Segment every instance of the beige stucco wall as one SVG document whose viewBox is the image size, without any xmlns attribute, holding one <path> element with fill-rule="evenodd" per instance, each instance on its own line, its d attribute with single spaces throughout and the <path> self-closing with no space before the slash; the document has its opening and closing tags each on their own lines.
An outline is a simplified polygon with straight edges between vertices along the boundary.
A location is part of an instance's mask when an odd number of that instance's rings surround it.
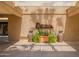
<svg viewBox="0 0 79 59">
<path fill-rule="evenodd" d="M 51 20 L 52 24 L 53 28 L 54 26 L 54 31 L 55 31 L 57 35 L 58 33 L 58 31 L 62 30 L 64 34 L 65 25 L 66 19 L 66 15 L 65 14 L 63 15 L 54 15 L 53 19 Z"/>
<path fill-rule="evenodd" d="M 79 41 L 79 16 L 78 15 L 74 15 L 76 16 L 69 17 L 66 22 L 65 32 L 64 36 L 64 40 L 69 41 Z"/>
<path fill-rule="evenodd" d="M 8 30 L 9 40 L 14 41 L 16 41 L 20 39 L 21 26 L 21 18 L 17 17 L 13 15 L 10 15 L 8 18 Z"/>
<path fill-rule="evenodd" d="M 36 7 L 36 6 L 26 6 L 26 7 L 21 7 L 23 9 L 22 24 L 21 24 L 21 37 L 25 37 L 25 40 L 27 36 L 30 29 L 32 28 L 35 28 L 35 24 L 36 24 L 36 22 L 42 23 L 41 24 L 46 24 L 47 23 L 47 24 L 51 24 L 54 27 L 54 30 L 57 34 L 59 30 L 63 30 L 64 31 L 64 28 L 65 28 L 66 14 L 65 14 L 66 13 L 65 10 L 63 11 L 63 10 L 65 7 L 63 7 L 63 9 L 62 9 L 62 7 L 53 7 L 56 8 L 55 14 L 52 13 L 52 15 L 49 14 L 48 16 L 47 15 L 44 15 L 45 12 L 45 8 L 48 8 L 49 10 L 50 11 L 50 9 L 54 9 L 52 7 L 47 7 L 45 6 L 45 7 L 44 6 Z M 58 8 L 60 9 L 57 11 Z M 40 11 L 40 9 L 42 10 Z M 41 14 L 39 15 L 39 13 Z M 47 18 L 49 18 L 47 19 Z M 39 10 L 39 11 L 38 11 Z M 62 10 L 62 11 L 61 10 Z M 40 12 L 39 12 L 40 11 Z M 51 12 L 50 12 L 51 13 Z"/>
<path fill-rule="evenodd" d="M 65 41 L 79 41 L 79 2 L 77 2 L 76 6 L 72 7 L 70 7 L 67 11 L 67 17 L 65 29 L 64 38 Z"/>
<path fill-rule="evenodd" d="M 26 39 L 29 32 L 29 30 L 32 30 L 30 29 L 35 28 L 35 22 L 34 24 L 33 19 L 30 18 L 30 15 L 23 15 L 22 17 L 21 30 L 21 35 L 20 33 L 21 39 L 24 38 Z"/>
</svg>

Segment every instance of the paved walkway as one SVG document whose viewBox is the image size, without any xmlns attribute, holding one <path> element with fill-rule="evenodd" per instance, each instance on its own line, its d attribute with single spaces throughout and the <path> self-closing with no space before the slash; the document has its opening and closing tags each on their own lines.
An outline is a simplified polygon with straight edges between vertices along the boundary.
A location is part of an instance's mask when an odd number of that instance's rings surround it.
<svg viewBox="0 0 79 59">
<path fill-rule="evenodd" d="M 29 43 L 31 42 L 27 43 L 29 42 L 26 43 L 26 40 L 20 40 L 20 41 L 8 47 L 2 51 L 1 50 L 0 56 L 18 56 L 22 57 L 20 56 L 34 57 L 34 56 L 37 57 L 41 57 L 39 56 L 44 57 L 49 57 L 62 56 L 67 56 L 72 57 L 70 56 L 74 57 L 79 56 L 79 42 L 74 43 L 72 42 L 59 42 L 51 44 L 47 43 L 31 43 L 33 42 Z"/>
</svg>

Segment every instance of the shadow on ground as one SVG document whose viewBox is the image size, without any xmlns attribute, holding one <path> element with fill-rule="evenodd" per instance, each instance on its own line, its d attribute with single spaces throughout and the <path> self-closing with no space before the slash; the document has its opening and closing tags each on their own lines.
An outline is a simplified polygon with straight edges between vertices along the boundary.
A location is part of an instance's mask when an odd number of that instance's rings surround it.
<svg viewBox="0 0 79 59">
<path fill-rule="evenodd" d="M 79 57 L 79 52 L 69 52 L 65 51 L 61 52 L 57 52 L 51 51 L 53 52 L 49 51 L 11 51 L 7 52 L 3 52 L 2 55 L 0 52 L 0 57 Z"/>
<path fill-rule="evenodd" d="M 3 51 L 9 47 L 17 42 L 18 41 L 11 41 L 13 42 L 4 43 L 6 42 L 0 43 L 0 51 Z"/>
<path fill-rule="evenodd" d="M 63 42 L 60 42 L 60 44 L 57 43 L 56 45 L 52 45 L 48 43 L 44 43 L 42 44 L 40 43 L 38 44 L 38 43 L 37 44 L 35 43 L 35 44 L 30 43 L 30 44 L 28 43 L 28 44 L 20 44 L 18 43 L 18 44 L 14 44 L 15 42 L 12 43 L 9 43 L 9 44 L 3 44 L 2 47 L 0 46 L 1 49 L 3 47 L 3 49 L 4 51 L 0 51 L 0 57 L 79 57 L 79 47 L 78 46 L 79 46 L 79 43 L 67 42 L 66 43 L 65 42 L 63 43 Z M 22 41 L 19 42 L 21 43 Z M 68 49 L 69 47 L 70 49 Z M 7 50 L 5 50 L 6 48 Z M 62 44 L 61 43 L 62 43 Z M 67 43 L 67 44 L 66 44 Z M 8 48 L 8 49 L 7 48 Z M 66 51 L 65 51 L 66 50 Z"/>
</svg>

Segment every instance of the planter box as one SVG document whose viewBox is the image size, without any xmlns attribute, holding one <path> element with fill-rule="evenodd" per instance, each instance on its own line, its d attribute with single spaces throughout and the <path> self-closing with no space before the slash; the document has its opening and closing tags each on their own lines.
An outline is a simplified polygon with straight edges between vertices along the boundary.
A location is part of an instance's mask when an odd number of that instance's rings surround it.
<svg viewBox="0 0 79 59">
<path fill-rule="evenodd" d="M 43 43 L 47 43 L 48 41 L 48 36 L 40 36 L 40 42 Z"/>
</svg>

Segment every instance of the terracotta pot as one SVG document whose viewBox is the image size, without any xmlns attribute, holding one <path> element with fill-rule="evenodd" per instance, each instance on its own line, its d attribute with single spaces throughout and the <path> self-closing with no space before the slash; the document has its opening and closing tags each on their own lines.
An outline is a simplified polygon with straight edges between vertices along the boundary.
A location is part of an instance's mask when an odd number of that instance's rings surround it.
<svg viewBox="0 0 79 59">
<path fill-rule="evenodd" d="M 40 42 L 44 43 L 48 42 L 48 36 L 40 36 Z"/>
</svg>

